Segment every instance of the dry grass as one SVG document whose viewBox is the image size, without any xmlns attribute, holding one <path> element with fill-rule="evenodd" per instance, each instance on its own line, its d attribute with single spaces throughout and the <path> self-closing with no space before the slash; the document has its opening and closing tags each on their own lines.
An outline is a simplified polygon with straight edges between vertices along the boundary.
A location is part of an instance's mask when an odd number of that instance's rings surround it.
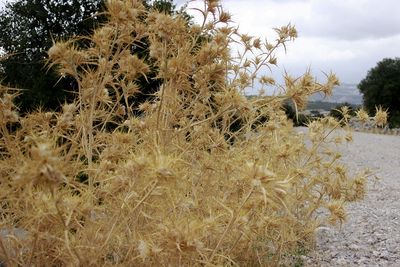
<svg viewBox="0 0 400 267">
<path fill-rule="evenodd" d="M 0 257 L 11 266 L 231 266 L 276 265 L 287 260 L 298 250 L 312 245 L 315 229 L 323 223 L 342 223 L 346 219 L 345 202 L 362 199 L 366 174 L 349 177 L 345 167 L 337 161 L 340 157 L 330 144 L 349 141 L 351 136 L 332 137 L 328 134 L 340 126 L 340 122 L 327 118 L 311 123 L 307 137 L 296 133 L 281 108 L 283 100 L 292 99 L 300 109 L 310 94 L 319 91 L 329 94 L 337 81 L 334 75 L 329 75 L 325 84 L 316 83 L 309 72 L 298 78 L 285 77 L 285 90 L 279 95 L 247 100 L 242 91 L 258 81 L 263 85 L 275 83 L 272 78 L 262 75 L 276 60 L 274 52 L 296 37 L 296 30 L 289 25 L 277 29 L 276 43 L 264 43 L 261 39 L 238 33 L 229 23 L 230 17 L 215 0 L 204 1 L 204 25 L 190 25 L 179 15 L 172 16 L 145 10 L 139 1 L 108 0 L 109 21 L 90 36 L 91 46 L 79 50 L 72 40 L 56 42 L 49 52 L 49 65 L 58 67 L 60 74 L 72 76 L 77 80 L 79 89 L 75 102 L 64 105 L 61 112 L 35 112 L 20 118 L 12 101 L 15 94 L 4 87 L 1 92 L 0 173 L 1 229 L 9 229 L 9 235 L 0 236 Z M 163 82 L 153 101 L 141 104 L 141 117 L 134 116 L 130 102 L 143 90 L 136 81 L 150 71 L 154 70 Z M 144 39 L 149 41 L 149 59 L 131 53 L 132 45 L 141 46 Z M 229 49 L 234 44 L 242 47 L 238 56 L 233 57 Z M 12 228 L 26 231 L 19 237 L 12 235 Z M 318 216 L 323 208 L 328 212 Z M 305 139 L 310 140 L 310 145 L 305 145 Z"/>
</svg>

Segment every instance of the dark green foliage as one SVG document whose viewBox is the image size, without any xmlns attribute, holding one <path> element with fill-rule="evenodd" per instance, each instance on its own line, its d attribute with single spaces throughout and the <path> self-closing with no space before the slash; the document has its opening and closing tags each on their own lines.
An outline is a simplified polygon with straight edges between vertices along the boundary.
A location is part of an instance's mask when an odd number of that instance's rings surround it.
<svg viewBox="0 0 400 267">
<path fill-rule="evenodd" d="M 360 83 L 358 87 L 363 96 L 365 110 L 366 109 L 372 116 L 375 112 L 375 107 L 380 105 L 381 106 L 389 111 L 389 122 L 391 127 L 396 127 L 400 126 L 400 58 L 386 58 L 376 64 L 378 65 L 369 71 L 366 77 Z"/>
<path fill-rule="evenodd" d="M 48 70 L 45 64 L 48 49 L 52 46 L 54 40 L 67 39 L 74 36 L 86 36 L 107 19 L 100 14 L 104 9 L 104 0 L 88 0 L 84 1 L 74 0 L 52 0 L 48 1 L 26 0 L 18 0 L 7 4 L 0 14 L 0 47 L 11 56 L 0 62 L 0 74 L 3 79 L 2 83 L 17 88 L 24 89 L 23 93 L 17 100 L 17 104 L 22 112 L 26 112 L 38 108 L 54 110 L 59 108 L 61 104 L 72 100 L 77 89 L 76 81 L 69 77 L 61 77 L 52 69 Z M 155 70 L 148 74 L 147 79 L 141 78 L 138 82 L 145 90 L 129 101 L 135 102 L 137 106 L 150 98 L 152 94 L 158 90 L 161 81 L 155 79 Z M 175 6 L 171 0 L 157 0 L 150 4 L 144 0 L 144 5 L 149 9 L 153 8 L 171 14 L 175 11 Z M 143 58 L 148 58 L 147 40 L 143 40 L 144 45 L 140 47 L 135 46 L 132 52 Z M 88 45 L 81 41 L 82 46 Z"/>
<path fill-rule="evenodd" d="M 338 104 L 338 103 L 329 102 L 315 101 L 309 101 L 307 104 L 307 108 L 305 109 L 312 110 L 322 110 L 329 111 L 335 108 Z"/>
<path fill-rule="evenodd" d="M 292 105 L 288 102 L 286 102 L 283 104 L 283 108 L 288 118 L 294 120 L 292 119 L 296 118 L 296 112 Z"/>
<path fill-rule="evenodd" d="M 148 8 L 152 8 L 151 7 L 159 11 L 159 12 L 163 12 L 168 14 L 172 14 L 176 8 L 176 6 L 174 5 L 172 0 L 155 0 L 157 1 L 153 1 L 152 5 L 147 5 Z"/>
<path fill-rule="evenodd" d="M 60 78 L 53 70 L 46 70 L 45 63 L 48 49 L 52 46 L 53 40 L 64 39 L 79 35 L 86 35 L 105 19 L 100 16 L 95 16 L 96 12 L 101 11 L 103 5 L 101 0 L 80 1 L 76 0 L 52 0 L 48 1 L 26 0 L 18 0 L 7 4 L 0 14 L 0 43 L 3 50 L 11 55 L 1 62 L 1 75 L 4 79 L 3 83 L 13 87 L 25 89 L 17 101 L 22 111 L 27 111 L 41 106 L 46 109 L 56 109 L 60 104 L 73 97 L 74 80 L 67 77 Z"/>
<path fill-rule="evenodd" d="M 303 114 L 299 113 L 298 113 L 296 117 L 296 112 L 292 105 L 288 102 L 283 104 L 283 108 L 285 112 L 287 117 L 292 120 L 295 127 L 303 126 L 307 126 L 307 125 L 310 121 L 312 118 Z"/>
<path fill-rule="evenodd" d="M 158 91 L 162 81 L 156 78 L 157 72 L 158 70 L 152 68 L 148 74 L 144 77 L 140 77 L 137 82 L 141 89 L 140 93 L 136 94 L 134 98 L 129 99 L 130 104 L 134 104 L 132 106 L 134 110 L 135 115 L 139 115 L 142 113 L 138 108 L 141 104 L 147 101 L 150 101 L 154 99 L 154 94 Z M 143 3 L 147 10 L 154 9 L 160 12 L 168 14 L 173 14 L 177 13 L 176 8 L 172 0 L 157 0 L 153 1 L 149 4 L 150 0 L 143 0 Z M 150 63 L 148 47 L 149 45 L 149 39 L 143 39 L 140 46 L 135 46 L 132 50 L 132 54 L 136 54 L 140 58 L 145 59 L 145 61 L 150 66 L 154 65 Z M 187 15 L 188 20 L 191 18 Z"/>
</svg>

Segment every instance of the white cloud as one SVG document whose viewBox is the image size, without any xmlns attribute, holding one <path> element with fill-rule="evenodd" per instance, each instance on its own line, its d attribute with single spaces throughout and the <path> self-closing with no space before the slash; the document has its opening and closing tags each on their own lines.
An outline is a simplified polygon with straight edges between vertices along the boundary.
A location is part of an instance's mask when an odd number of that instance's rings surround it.
<svg viewBox="0 0 400 267">
<path fill-rule="evenodd" d="M 271 39 L 275 38 L 273 28 L 291 23 L 296 26 L 300 37 L 293 43 L 289 43 L 287 55 L 281 51 L 278 55 L 279 70 L 274 73 L 283 72 L 285 69 L 295 75 L 300 75 L 310 67 L 321 80 L 324 76 L 321 72 L 335 72 L 343 82 L 358 83 L 366 74 L 369 69 L 375 66 L 377 62 L 387 57 L 399 57 L 400 37 L 400 0 L 394 0 L 247 0 L 221 0 L 223 7 L 233 15 L 233 20 L 239 25 L 242 32 Z M 203 0 L 199 0 L 189 5 L 201 8 Z M 187 1 L 183 0 L 174 1 L 180 6 Z M 191 12 L 199 21 L 199 13 Z M 6 2 L 6 0 L 0 0 L 0 6 Z"/>
<path fill-rule="evenodd" d="M 400 8 L 400 4 L 398 0 L 383 0 L 379 1 L 369 0 L 348 0 L 344 1 L 330 0 L 319 1 L 315 0 L 310 2 L 310 5 L 312 17 L 299 23 L 299 26 L 304 29 L 304 35 L 331 37 L 337 39 L 344 39 L 351 40 L 375 38 L 382 38 L 394 35 L 400 33 L 400 18 L 399 14 Z"/>
<path fill-rule="evenodd" d="M 240 25 L 241 31 L 257 36 L 274 39 L 274 33 L 272 29 L 290 23 L 295 25 L 299 33 L 299 37 L 293 44 L 289 44 L 287 54 L 278 53 L 278 60 L 282 73 L 284 69 L 296 75 L 300 75 L 310 67 L 321 80 L 324 76 L 321 72 L 335 72 L 343 82 L 358 83 L 376 63 L 386 57 L 399 57 L 400 37 L 400 1 L 396 0 L 252 0 L 243 1 L 239 0 L 222 0 L 223 7 L 233 15 L 233 20 Z"/>
</svg>

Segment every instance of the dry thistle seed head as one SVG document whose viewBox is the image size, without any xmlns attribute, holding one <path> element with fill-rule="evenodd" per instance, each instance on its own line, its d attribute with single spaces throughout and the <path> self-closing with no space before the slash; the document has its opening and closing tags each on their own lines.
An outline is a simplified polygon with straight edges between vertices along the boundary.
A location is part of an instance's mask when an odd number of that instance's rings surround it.
<svg viewBox="0 0 400 267">
<path fill-rule="evenodd" d="M 277 64 L 277 58 L 275 56 L 271 56 L 268 62 L 269 64 L 274 65 L 276 66 Z"/>
<path fill-rule="evenodd" d="M 346 219 L 346 213 L 344 207 L 344 202 L 341 200 L 336 200 L 329 203 L 328 203 L 327 207 L 330 212 L 329 222 L 334 225 L 338 222 L 342 224 Z"/>
<path fill-rule="evenodd" d="M 99 28 L 94 31 L 94 33 L 91 38 L 96 45 L 95 50 L 99 54 L 104 56 L 110 53 L 110 49 L 112 49 L 111 44 L 112 41 L 115 34 L 115 29 L 110 26 L 105 25 L 105 26 Z"/>
<path fill-rule="evenodd" d="M 261 166 L 254 163 L 248 162 L 247 161 L 246 166 L 250 169 L 251 177 L 254 179 L 265 181 L 273 180 L 277 178 L 277 175 L 273 172 L 266 167 L 268 166 Z"/>
<path fill-rule="evenodd" d="M 237 81 L 237 84 L 240 90 L 244 89 L 250 86 L 251 84 L 251 78 L 247 72 L 241 71 L 239 73 L 239 77 Z"/>
<path fill-rule="evenodd" d="M 336 76 L 335 74 L 331 73 L 330 74 L 325 76 L 327 76 L 327 81 L 325 84 L 318 86 L 320 87 L 318 91 L 321 91 L 325 96 L 329 96 L 332 95 L 332 90 L 333 92 L 334 87 L 340 85 L 340 81 L 339 80 Z"/>
<path fill-rule="evenodd" d="M 340 124 L 340 123 L 336 118 L 331 116 L 328 116 L 324 118 L 320 121 L 328 128 L 335 128 L 339 126 Z"/>
<path fill-rule="evenodd" d="M 216 12 L 217 7 L 218 9 L 219 3 L 220 1 L 218 0 L 206 0 L 207 10 L 209 12 L 213 14 L 217 13 Z"/>
<path fill-rule="evenodd" d="M 361 121 L 359 122 L 365 123 L 369 120 L 369 116 L 367 112 L 362 108 L 363 109 L 361 109 L 357 111 L 356 110 L 356 114 L 357 118 Z"/>
<path fill-rule="evenodd" d="M 60 61 L 60 63 L 62 63 L 66 62 L 70 64 L 73 64 L 77 66 L 83 64 L 86 60 L 86 54 L 83 52 L 78 50 L 78 48 L 70 41 L 66 42 L 58 42 L 54 43 L 52 47 L 48 50 L 48 55 L 50 60 L 54 62 Z"/>
<path fill-rule="evenodd" d="M 2 122 L 3 123 L 9 123 L 18 122 L 19 120 L 19 116 L 17 112 L 15 111 L 4 109 L 6 110 L 1 110 L 0 115 L 0 119 Z"/>
<path fill-rule="evenodd" d="M 44 164 L 40 169 L 40 178 L 34 183 L 39 183 L 43 182 L 47 184 L 47 183 L 52 184 L 60 184 L 66 181 L 66 177 L 58 170 L 53 167 L 52 165 L 48 164 Z"/>
<path fill-rule="evenodd" d="M 263 75 L 259 80 L 259 81 L 261 84 L 270 85 L 275 85 L 275 81 L 274 78 L 267 76 Z"/>
<path fill-rule="evenodd" d="M 140 87 L 137 83 L 130 81 L 124 81 L 126 82 L 121 82 L 121 87 L 125 95 L 129 97 L 134 95 L 140 92 Z"/>
<path fill-rule="evenodd" d="M 120 14 L 121 11 L 122 13 L 125 7 L 123 1 L 117 0 L 109 0 L 106 2 L 106 6 L 107 10 L 112 18 L 118 18 Z"/>
<path fill-rule="evenodd" d="M 275 28 L 275 30 L 277 33 L 279 37 L 279 42 L 281 42 L 289 40 L 293 40 L 297 38 L 297 31 L 295 27 L 290 24 L 286 25 L 279 28 Z"/>
<path fill-rule="evenodd" d="M 253 47 L 257 49 L 261 49 L 260 50 L 262 49 L 261 45 L 261 41 L 260 38 L 255 38 L 253 41 Z"/>
<path fill-rule="evenodd" d="M 109 14 L 111 22 L 115 22 L 125 24 L 134 24 L 140 14 L 144 12 L 144 7 L 141 1 L 135 0 L 124 1 L 118 0 L 108 0 L 106 4 L 108 14 Z"/>
<path fill-rule="evenodd" d="M 358 175 L 358 176 L 353 179 L 353 180 L 349 182 L 350 186 L 349 185 L 350 190 L 349 194 L 346 196 L 346 200 L 350 201 L 354 201 L 361 200 L 363 199 L 366 193 L 366 182 L 367 182 L 364 175 Z"/>
<path fill-rule="evenodd" d="M 339 80 L 336 76 L 335 74 L 331 73 L 328 76 L 328 78 L 327 85 L 332 88 L 335 86 L 336 86 L 340 85 L 340 81 Z"/>
<path fill-rule="evenodd" d="M 149 67 L 143 60 L 139 59 L 137 55 L 132 55 L 128 53 L 125 53 L 120 59 L 118 64 L 119 64 L 120 69 L 121 73 L 125 76 L 125 78 L 131 81 L 136 79 L 136 78 L 140 76 L 144 76 L 148 73 L 150 69 Z"/>
<path fill-rule="evenodd" d="M 161 60 L 163 56 L 163 47 L 161 43 L 152 42 L 149 47 L 149 54 L 151 58 L 157 60 Z"/>
<path fill-rule="evenodd" d="M 380 107 L 376 107 L 376 113 L 374 118 L 375 122 L 375 123 L 378 127 L 382 127 L 387 124 L 388 113 L 387 110 L 383 110 L 382 106 L 378 106 Z"/>
<path fill-rule="evenodd" d="M 240 37 L 241 40 L 244 45 L 246 45 L 250 44 L 250 40 L 251 41 L 253 37 L 246 34 L 241 34 Z"/>
<path fill-rule="evenodd" d="M 147 21 L 149 26 L 149 31 L 160 40 L 174 41 L 181 44 L 180 40 L 183 36 L 187 35 L 187 28 L 185 20 L 179 16 L 173 17 L 167 14 L 157 12 L 153 12 L 148 15 Z"/>
<path fill-rule="evenodd" d="M 63 77 L 69 75 L 78 79 L 77 66 L 82 65 L 88 62 L 88 56 L 86 52 L 81 51 L 74 45 L 73 40 L 69 42 L 57 42 L 49 49 L 48 54 L 49 57 L 48 62 L 49 62 L 48 67 L 49 69 L 54 66 L 57 66 L 59 74 Z"/>
<path fill-rule="evenodd" d="M 128 120 L 125 120 L 123 124 L 123 125 L 128 127 L 131 131 L 140 131 L 145 129 L 147 125 L 146 122 L 146 121 L 136 118 L 132 118 Z"/>
<path fill-rule="evenodd" d="M 116 110 L 115 113 L 118 116 L 122 117 L 126 115 L 126 107 L 123 105 L 118 105 Z"/>
<path fill-rule="evenodd" d="M 55 62 L 60 59 L 64 57 L 63 55 L 70 47 L 70 46 L 69 42 L 55 42 L 57 43 L 53 43 L 53 45 L 48 51 L 48 53 L 49 59 Z"/>
<path fill-rule="evenodd" d="M 220 33 L 226 36 L 229 36 L 235 32 L 235 28 L 233 27 L 225 26 L 223 27 L 219 27 L 218 30 Z"/>
<path fill-rule="evenodd" d="M 77 107 L 75 103 L 70 103 L 72 104 L 64 104 L 62 107 L 63 113 L 69 113 L 73 114 L 72 113 L 76 112 L 77 108 Z"/>
<path fill-rule="evenodd" d="M 0 101 L 2 108 L 10 109 L 14 107 L 13 101 L 15 97 L 15 96 L 11 94 L 5 93 L 0 99 Z"/>
<path fill-rule="evenodd" d="M 227 12 L 222 11 L 219 16 L 219 22 L 225 23 L 229 23 L 231 19 L 231 14 Z"/>
<path fill-rule="evenodd" d="M 299 81 L 299 85 L 306 93 L 310 93 L 315 91 L 315 80 L 314 78 L 308 70 L 303 76 L 302 75 Z"/>
<path fill-rule="evenodd" d="M 228 36 L 224 33 L 220 31 L 215 35 L 213 41 L 218 48 L 222 50 L 226 48 L 228 45 Z"/>
<path fill-rule="evenodd" d="M 67 163 L 62 161 L 57 154 L 57 152 L 53 146 L 50 143 L 46 142 L 37 141 L 37 144 L 32 146 L 30 149 L 30 159 L 26 158 L 21 167 L 18 169 L 14 178 L 15 186 L 19 187 L 27 185 L 41 185 L 54 186 L 66 182 L 66 178 L 62 171 Z M 26 138 L 26 142 L 35 142 L 36 138 Z"/>
<path fill-rule="evenodd" d="M 246 59 L 244 63 L 243 64 L 244 69 L 245 68 L 249 68 L 251 65 L 251 61 L 247 59 Z"/>
<path fill-rule="evenodd" d="M 266 42 L 265 45 L 265 49 L 266 47 L 267 51 L 272 51 L 275 47 L 276 46 L 271 43 Z"/>
<path fill-rule="evenodd" d="M 19 115 L 17 111 L 16 112 L 16 107 L 13 102 L 14 99 L 16 95 L 14 95 L 6 93 L 0 98 L 0 122 L 6 124 L 11 122 L 11 123 L 19 121 Z"/>
<path fill-rule="evenodd" d="M 164 39 L 169 39 L 173 34 L 174 28 L 174 19 L 166 14 L 161 13 L 157 13 L 155 17 L 156 18 L 155 22 L 152 26 L 154 27 L 154 32 Z"/>
<path fill-rule="evenodd" d="M 143 103 L 139 105 L 139 110 L 145 113 L 149 113 L 148 114 L 154 111 L 155 110 L 154 103 L 147 101 L 143 102 Z"/>
<path fill-rule="evenodd" d="M 350 117 L 351 117 L 350 112 L 350 108 L 347 106 L 343 106 L 340 108 L 340 112 L 341 112 L 343 117 L 346 122 L 347 122 Z"/>
<path fill-rule="evenodd" d="M 53 146 L 48 143 L 38 143 L 37 145 L 32 147 L 30 153 L 31 156 L 33 160 L 42 161 L 46 162 L 51 161 L 54 159 L 55 159 L 54 153 L 52 147 Z"/>
</svg>

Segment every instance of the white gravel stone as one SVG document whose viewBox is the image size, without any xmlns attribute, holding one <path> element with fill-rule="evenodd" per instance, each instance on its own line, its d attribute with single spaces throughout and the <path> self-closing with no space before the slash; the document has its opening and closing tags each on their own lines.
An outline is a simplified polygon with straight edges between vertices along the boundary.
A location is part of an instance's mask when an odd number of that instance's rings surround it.
<svg viewBox="0 0 400 267">
<path fill-rule="evenodd" d="M 366 198 L 362 201 L 349 204 L 347 208 L 349 213 L 348 220 L 341 228 L 333 228 L 329 231 L 324 229 L 324 234 L 317 234 L 316 250 L 310 254 L 305 262 L 305 266 L 400 266 L 400 222 L 399 218 L 400 210 L 400 136 L 383 135 L 355 132 L 353 138 L 353 142 L 339 147 L 343 155 L 343 160 L 349 167 L 351 171 L 359 171 L 367 167 L 376 173 L 379 180 L 371 179 L 368 184 L 368 192 Z"/>
</svg>

